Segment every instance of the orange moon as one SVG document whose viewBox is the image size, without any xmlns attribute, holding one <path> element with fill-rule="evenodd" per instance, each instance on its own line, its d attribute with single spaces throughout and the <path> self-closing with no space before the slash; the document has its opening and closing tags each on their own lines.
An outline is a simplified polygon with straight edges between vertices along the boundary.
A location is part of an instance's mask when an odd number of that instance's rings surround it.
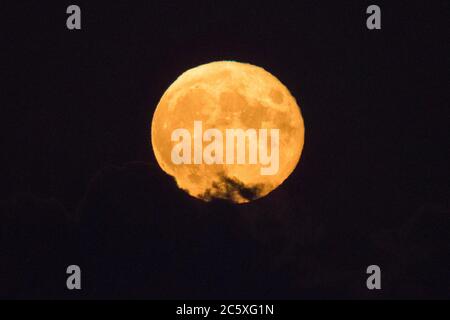
<svg viewBox="0 0 450 320">
<path fill-rule="evenodd" d="M 207 201 L 217 198 L 226 199 L 236 203 L 245 203 L 267 195 L 285 181 L 298 164 L 304 144 L 304 124 L 300 109 L 295 99 L 284 85 L 274 76 L 262 68 L 251 64 L 228 61 L 217 61 L 195 67 L 181 74 L 163 94 L 154 113 L 151 126 L 151 140 L 156 159 L 163 171 L 174 177 L 178 186 L 194 197 Z M 173 132 L 183 127 L 195 137 L 195 121 L 201 122 L 203 131 L 213 128 L 225 133 L 228 128 L 264 130 L 279 129 L 279 139 L 264 151 L 275 155 L 275 146 L 278 150 L 277 169 L 273 174 L 261 174 L 262 170 L 268 164 L 256 163 L 249 163 L 250 137 L 246 141 L 246 163 L 231 163 L 219 162 L 208 164 L 204 161 L 198 164 L 174 163 L 173 158 L 174 147 Z M 195 153 L 195 146 L 188 145 L 190 149 L 183 152 L 186 156 Z M 238 152 L 235 144 L 234 155 Z M 259 144 L 259 148 L 267 146 Z"/>
</svg>

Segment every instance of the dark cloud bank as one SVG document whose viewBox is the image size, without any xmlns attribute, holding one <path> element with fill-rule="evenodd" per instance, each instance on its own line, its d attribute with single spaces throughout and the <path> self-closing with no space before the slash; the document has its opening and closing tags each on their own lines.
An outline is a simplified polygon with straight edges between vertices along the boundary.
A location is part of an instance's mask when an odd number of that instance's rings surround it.
<svg viewBox="0 0 450 320">
<path fill-rule="evenodd" d="M 448 277 L 449 211 L 442 207 L 426 206 L 417 209 L 400 229 L 373 233 L 368 233 L 336 228 L 306 204 L 302 212 L 292 212 L 282 189 L 275 190 L 277 196 L 264 198 L 246 205 L 234 205 L 224 201 L 203 202 L 190 197 L 156 167 L 142 163 L 130 163 L 122 166 L 105 168 L 93 178 L 76 212 L 68 213 L 56 199 L 44 200 L 29 194 L 22 194 L 1 203 L 0 298 L 59 298 L 63 299 L 84 298 L 235 298 L 448 298 Z M 365 287 L 366 276 L 364 267 L 375 262 L 383 267 L 382 292 L 369 292 Z M 66 279 L 65 268 L 71 264 L 80 265 L 82 272 L 82 291 L 70 291 L 65 288 Z"/>
</svg>

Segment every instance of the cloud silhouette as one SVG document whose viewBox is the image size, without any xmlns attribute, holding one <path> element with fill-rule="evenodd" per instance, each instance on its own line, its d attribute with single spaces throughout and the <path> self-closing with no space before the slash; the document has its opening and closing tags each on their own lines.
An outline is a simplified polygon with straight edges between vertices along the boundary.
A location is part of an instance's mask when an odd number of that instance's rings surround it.
<svg viewBox="0 0 450 320">
<path fill-rule="evenodd" d="M 229 177 L 224 174 L 222 174 L 219 181 L 212 184 L 212 188 L 207 189 L 206 192 L 199 196 L 204 200 L 209 201 L 216 198 L 230 200 L 235 202 L 240 199 L 243 198 L 250 201 L 259 198 L 265 185 L 261 184 L 257 184 L 247 185 L 238 179 L 233 177 Z"/>
</svg>

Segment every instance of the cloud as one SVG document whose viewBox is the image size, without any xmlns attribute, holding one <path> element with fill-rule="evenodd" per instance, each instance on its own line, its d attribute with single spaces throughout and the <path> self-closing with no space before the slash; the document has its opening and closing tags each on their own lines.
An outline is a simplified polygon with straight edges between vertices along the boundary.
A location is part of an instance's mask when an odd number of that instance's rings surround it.
<svg viewBox="0 0 450 320">
<path fill-rule="evenodd" d="M 212 187 L 207 190 L 199 197 L 207 201 L 209 201 L 215 198 L 225 199 L 233 201 L 236 201 L 240 199 L 253 200 L 259 198 L 264 187 L 264 184 L 257 184 L 247 185 L 240 181 L 239 179 L 226 176 L 225 174 L 221 174 L 218 182 L 213 182 Z"/>
</svg>

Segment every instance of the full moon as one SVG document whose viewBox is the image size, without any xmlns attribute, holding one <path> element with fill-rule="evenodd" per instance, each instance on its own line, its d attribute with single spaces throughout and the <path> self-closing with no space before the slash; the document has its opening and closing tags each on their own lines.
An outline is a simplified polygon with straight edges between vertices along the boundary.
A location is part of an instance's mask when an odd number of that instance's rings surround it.
<svg viewBox="0 0 450 320">
<path fill-rule="evenodd" d="M 174 177 L 178 186 L 194 197 L 207 201 L 217 198 L 229 200 L 236 203 L 245 203 L 267 195 L 284 182 L 298 164 L 304 144 L 304 124 L 300 109 L 295 99 L 284 85 L 272 74 L 260 67 L 250 64 L 231 61 L 218 61 L 198 66 L 183 73 L 172 83 L 162 96 L 154 113 L 151 126 L 151 140 L 156 159 L 163 171 Z M 245 161 L 226 162 L 228 152 L 237 156 L 239 143 L 235 142 L 233 153 L 229 148 L 223 151 L 223 162 L 219 156 L 219 148 L 210 154 L 218 161 L 211 163 L 201 158 L 207 145 L 215 141 L 206 138 L 207 129 L 214 129 L 216 134 L 215 138 L 223 137 L 223 145 L 229 146 L 225 137 L 228 129 L 254 130 L 257 141 L 245 135 Z M 174 163 L 174 146 L 178 143 L 174 139 L 174 130 L 185 128 L 192 137 L 187 149 L 180 153 L 180 157 L 190 158 L 188 163 Z M 269 174 L 261 174 L 262 169 L 269 166 L 268 162 L 262 163 L 263 155 L 272 155 L 275 170 Z M 250 158 L 252 143 L 261 149 L 252 162 Z M 197 130 L 195 124 L 202 124 L 201 131 Z M 191 156 L 201 156 L 191 161 Z M 278 131 L 279 136 L 270 136 Z M 201 142 L 204 149 L 198 149 Z M 257 155 L 259 160 L 255 162 Z"/>
</svg>

